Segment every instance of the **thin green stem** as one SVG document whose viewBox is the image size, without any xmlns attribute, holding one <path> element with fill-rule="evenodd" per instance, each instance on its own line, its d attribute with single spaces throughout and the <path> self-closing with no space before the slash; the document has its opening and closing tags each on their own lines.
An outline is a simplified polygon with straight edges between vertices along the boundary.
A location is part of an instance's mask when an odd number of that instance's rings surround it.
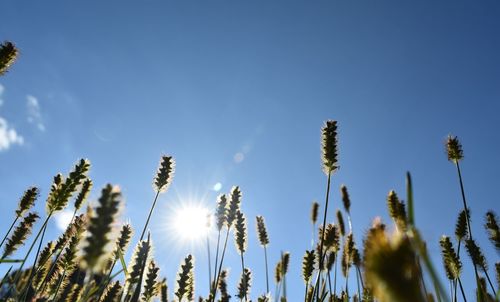
<svg viewBox="0 0 500 302">
<path fill-rule="evenodd" d="M 217 242 L 216 253 L 214 269 L 214 274 L 213 281 L 214 279 L 214 282 L 217 277 L 217 265 L 218 261 L 220 240 L 221 230 L 218 230 Z M 209 288 L 211 293 L 212 290 L 212 287 L 216 287 L 217 285 L 214 283 L 212 283 Z"/>
<path fill-rule="evenodd" d="M 269 285 L 268 268 L 268 264 L 267 249 L 267 245 L 264 246 L 265 263 L 266 280 L 266 294 L 270 293 L 269 292 Z"/>
<path fill-rule="evenodd" d="M 58 301 L 56 300 L 57 296 L 57 295 L 62 283 L 63 283 L 64 279 L 66 275 L 66 269 L 64 269 L 62 276 L 59 281 L 54 295 L 53 297 L 53 301 Z"/>
<path fill-rule="evenodd" d="M 357 286 L 358 294 L 358 298 L 361 298 L 361 292 L 360 287 L 359 274 L 356 266 L 356 278 Z"/>
<path fill-rule="evenodd" d="M 494 287 L 492 283 L 488 273 L 485 266 L 484 268 L 483 266 L 483 269 L 489 284 L 494 294 L 494 296 L 496 296 L 496 292 Z"/>
<path fill-rule="evenodd" d="M 462 296 L 464 300 L 464 302 L 468 302 L 467 301 L 464 291 L 460 278 L 458 278 L 458 282 L 461 292 Z"/>
<path fill-rule="evenodd" d="M 330 295 L 332 295 L 332 291 L 331 280 L 331 275 L 329 270 L 327 273 L 328 283 Z"/>
<path fill-rule="evenodd" d="M 207 288 L 211 288 L 212 283 L 211 278 L 212 273 L 211 272 L 211 256 L 210 252 L 209 235 L 207 230 L 206 239 L 207 250 L 208 268 L 208 277 L 209 287 Z"/>
<path fill-rule="evenodd" d="M 212 290 L 212 302 L 215 301 L 216 293 L 216 291 L 221 272 L 227 246 L 228 239 L 230 230 L 230 226 L 228 226 L 225 240 L 220 262 L 217 274 L 217 277 L 215 281 L 215 284 Z"/>
<path fill-rule="evenodd" d="M 20 217 L 16 215 L 16 217 L 9 228 L 7 232 L 2 240 L 0 244 L 0 248 L 2 246 L 6 239 L 16 223 L 19 218 Z"/>
<path fill-rule="evenodd" d="M 331 180 L 331 170 L 328 174 L 327 183 L 327 187 L 325 201 L 325 206 L 323 218 L 322 231 L 319 254 L 320 256 L 320 261 L 319 265 L 320 269 L 318 273 L 319 274 L 321 273 L 321 269 L 323 266 L 323 258 L 322 256 L 323 254 L 324 238 L 326 226 L 327 211 L 328 211 L 329 196 Z M 317 288 L 319 284 L 320 280 L 319 276 L 318 278 L 315 286 Z M 316 294 L 317 300 L 319 300 L 319 291 L 317 291 Z"/>
<path fill-rule="evenodd" d="M 144 240 L 143 239 L 148 225 L 154 209 L 159 195 L 160 193 L 160 191 L 157 191 L 157 192 L 154 199 L 153 203 L 151 207 L 145 224 L 141 234 L 140 241 Z"/>
</svg>

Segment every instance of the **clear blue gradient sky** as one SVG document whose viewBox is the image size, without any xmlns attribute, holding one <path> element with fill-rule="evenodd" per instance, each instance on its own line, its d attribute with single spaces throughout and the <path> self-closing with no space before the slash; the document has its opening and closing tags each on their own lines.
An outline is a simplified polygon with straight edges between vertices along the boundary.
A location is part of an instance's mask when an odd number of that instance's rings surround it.
<svg viewBox="0 0 500 302">
<path fill-rule="evenodd" d="M 492 267 L 499 260 L 482 227 L 486 210 L 500 211 L 498 196 L 500 140 L 500 2 L 495 0 L 475 1 L 152 1 L 6 1 L 2 2 L 0 40 L 13 40 L 22 51 L 19 60 L 7 75 L 0 78 L 0 116 L 18 136 L 0 152 L 0 229 L 6 231 L 22 191 L 29 185 L 38 184 L 43 191 L 37 207 L 41 213 L 53 174 L 68 171 L 79 157 L 89 158 L 93 165 L 90 175 L 96 185 L 91 199 L 95 200 L 106 182 L 121 185 L 127 203 L 121 219 L 130 221 L 139 233 L 154 195 L 151 184 L 161 153 L 174 155 L 178 170 L 169 193 L 162 195 L 151 225 L 156 257 L 171 288 L 182 257 L 191 251 L 197 257 L 197 294 L 207 294 L 205 253 L 203 247 L 178 243 L 166 226 L 174 208 L 190 199 L 213 207 L 217 193 L 212 188 L 219 181 L 225 193 L 234 185 L 240 185 L 244 195 L 242 207 L 251 222 L 247 263 L 254 271 L 253 298 L 264 291 L 263 255 L 255 233 L 255 215 L 265 215 L 270 235 L 270 262 L 272 271 L 282 249 L 291 252 L 291 268 L 288 280 L 291 302 L 304 294 L 299 268 L 304 251 L 310 247 L 309 209 L 313 199 L 323 204 L 326 180 L 320 166 L 320 129 L 326 118 L 339 121 L 339 157 L 341 169 L 333 177 L 331 220 L 335 209 L 341 207 L 339 187 L 344 182 L 351 192 L 354 232 L 358 245 L 374 217 L 380 216 L 388 223 L 385 197 L 392 188 L 404 196 L 404 178 L 406 170 L 413 174 L 416 203 L 416 220 L 442 273 L 437 239 L 443 234 L 452 235 L 461 200 L 455 168 L 447 161 L 443 144 L 448 133 L 458 135 L 464 146 L 463 174 L 472 213 L 473 229 Z M 227 264 L 232 267 L 230 289 L 234 293 L 240 273 L 238 258 L 231 242 Z M 465 260 L 466 288 L 471 291 L 472 266 Z M 56 237 L 57 225 L 50 224 L 47 240 Z M 242 162 L 233 160 L 238 152 L 244 156 Z"/>
</svg>

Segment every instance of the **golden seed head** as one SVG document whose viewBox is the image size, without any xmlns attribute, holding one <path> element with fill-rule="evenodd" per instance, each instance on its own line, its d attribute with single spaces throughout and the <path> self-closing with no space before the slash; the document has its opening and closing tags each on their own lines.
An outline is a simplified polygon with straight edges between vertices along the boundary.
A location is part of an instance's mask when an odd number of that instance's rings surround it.
<svg viewBox="0 0 500 302">
<path fill-rule="evenodd" d="M 327 120 L 322 130 L 322 155 L 323 171 L 327 174 L 334 172 L 338 169 L 337 150 L 337 121 L 331 120 Z"/>
<path fill-rule="evenodd" d="M 459 141 L 457 137 L 449 135 L 446 142 L 446 146 L 448 159 L 450 161 L 457 162 L 463 159 L 463 153 L 462 146 Z"/>
<path fill-rule="evenodd" d="M 161 193 L 165 192 L 168 188 L 172 181 L 175 171 L 175 161 L 172 156 L 168 156 L 164 155 L 161 159 L 154 182 L 154 188 L 156 192 Z"/>
</svg>

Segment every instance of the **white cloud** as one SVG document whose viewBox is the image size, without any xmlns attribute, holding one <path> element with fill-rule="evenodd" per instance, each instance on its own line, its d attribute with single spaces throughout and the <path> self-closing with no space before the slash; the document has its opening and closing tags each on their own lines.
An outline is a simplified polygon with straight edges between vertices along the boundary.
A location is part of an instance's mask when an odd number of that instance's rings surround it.
<svg viewBox="0 0 500 302">
<path fill-rule="evenodd" d="M 12 145 L 23 145 L 24 141 L 24 138 L 18 134 L 16 130 L 10 126 L 9 126 L 8 122 L 4 118 L 0 117 L 0 151 L 8 150 L 11 146 Z"/>
<path fill-rule="evenodd" d="M 2 98 L 3 92 L 5 91 L 5 87 L 1 84 L 0 85 L 0 106 L 2 106 L 4 102 Z"/>
<path fill-rule="evenodd" d="M 41 131 L 45 131 L 45 127 L 41 114 L 39 102 L 37 98 L 31 95 L 26 95 L 27 102 L 26 104 L 28 113 L 28 117 L 27 119 L 29 123 L 36 125 L 37 128 Z"/>
<path fill-rule="evenodd" d="M 64 231 L 71 222 L 73 215 L 73 211 L 65 209 L 55 214 L 54 217 L 56 225 L 60 230 Z"/>
</svg>

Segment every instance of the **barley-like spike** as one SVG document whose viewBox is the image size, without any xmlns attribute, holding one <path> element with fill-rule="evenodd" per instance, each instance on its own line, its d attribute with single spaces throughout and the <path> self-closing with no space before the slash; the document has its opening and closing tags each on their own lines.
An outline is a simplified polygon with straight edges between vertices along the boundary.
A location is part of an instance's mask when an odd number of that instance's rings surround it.
<svg viewBox="0 0 500 302">
<path fill-rule="evenodd" d="M 281 282 L 282 278 L 282 264 L 281 260 L 279 261 L 278 261 L 275 267 L 275 275 L 274 273 L 275 279 L 275 283 L 278 284 Z"/>
<path fill-rule="evenodd" d="M 85 159 L 81 159 L 75 166 L 73 170 L 69 173 L 68 177 L 64 179 L 60 174 L 55 176 L 51 191 L 47 200 L 47 212 L 52 213 L 64 209 L 67 205 L 71 196 L 76 192 L 77 186 L 81 184 L 83 180 L 87 178 L 87 174 L 90 168 L 90 162 Z"/>
<path fill-rule="evenodd" d="M 328 224 L 325 230 L 324 247 L 325 247 L 324 252 L 325 253 L 328 251 L 338 252 L 340 245 L 340 236 L 339 227 L 333 224 Z M 322 233 L 320 230 L 320 234 Z"/>
<path fill-rule="evenodd" d="M 496 249 L 500 252 L 500 230 L 499 226 L 497 222 L 498 219 L 493 211 L 488 211 L 486 214 L 486 221 L 485 228 L 487 229 L 489 236 L 490 241 L 494 244 Z"/>
<path fill-rule="evenodd" d="M 80 191 L 75 200 L 74 206 L 76 211 L 78 211 L 81 207 L 88 197 L 92 188 L 93 184 L 92 180 L 88 178 L 86 178 L 83 182 Z"/>
<path fill-rule="evenodd" d="M 395 235 L 390 241 L 381 224 L 377 224 L 368 231 L 364 245 L 364 253 L 365 281 L 368 287 L 372 290 L 375 297 L 380 301 L 426 301 L 421 291 L 422 287 L 420 280 L 420 271 L 416 261 L 416 255 L 408 238 L 404 236 Z"/>
<path fill-rule="evenodd" d="M 141 287 L 141 283 L 143 276 L 144 270 L 149 259 L 150 255 L 151 247 L 150 237 L 149 234 L 147 240 L 141 241 L 137 244 L 128 269 L 129 273 L 128 277 L 126 281 L 126 285 L 125 294 L 126 292 L 125 300 L 128 301 L 132 298 L 132 295 L 136 295 L 136 289 Z M 137 299 L 140 297 L 137 295 Z"/>
<path fill-rule="evenodd" d="M 33 278 L 33 288 L 38 288 L 41 284 L 49 270 L 52 264 L 52 262 L 50 258 L 53 254 L 54 250 L 54 246 L 55 246 L 53 241 L 49 241 L 45 247 L 40 253 L 37 264 L 36 269 L 37 267 L 37 270 Z"/>
<path fill-rule="evenodd" d="M 24 193 L 22 197 L 19 202 L 18 209 L 17 207 L 16 213 L 17 217 L 21 217 L 33 206 L 36 199 L 38 198 L 39 194 L 39 189 L 36 187 L 29 187 Z"/>
<path fill-rule="evenodd" d="M 222 194 L 217 197 L 217 203 L 216 212 L 215 217 L 216 215 L 216 221 L 217 229 L 218 231 L 222 230 L 222 229 L 226 222 L 227 212 L 227 198 L 225 194 Z"/>
<path fill-rule="evenodd" d="M 269 244 L 269 240 L 267 231 L 265 223 L 263 216 L 256 216 L 256 223 L 259 240 L 260 244 L 264 247 L 268 245 Z"/>
<path fill-rule="evenodd" d="M 175 295 L 179 301 L 182 301 L 183 297 L 187 296 L 188 292 L 190 289 L 191 285 L 194 281 L 192 277 L 192 272 L 194 268 L 194 259 L 192 255 L 188 255 L 184 260 L 184 261 L 180 268 L 176 282 L 177 282 L 177 287 Z"/>
<path fill-rule="evenodd" d="M 462 210 L 459 214 L 457 220 L 455 228 L 455 235 L 458 241 L 463 241 L 468 235 L 467 221 L 466 212 L 465 210 Z M 467 217 L 468 216 L 470 216 L 470 210 L 467 210 Z"/>
<path fill-rule="evenodd" d="M 72 272 L 76 265 L 77 249 L 77 247 L 80 241 L 80 237 L 76 232 L 69 240 L 64 253 L 61 260 L 62 260 L 63 269 L 67 271 L 68 272 Z"/>
<path fill-rule="evenodd" d="M 302 267 L 302 274 L 303 280 L 306 285 L 310 282 L 314 269 L 315 261 L 315 251 L 313 250 L 306 250 L 306 251 L 303 258 Z"/>
<path fill-rule="evenodd" d="M 167 281 L 165 277 L 161 282 L 160 285 L 160 301 L 163 302 L 168 302 L 169 300 L 168 294 L 168 290 Z"/>
<path fill-rule="evenodd" d="M 194 301 L 195 297 L 195 284 L 194 269 L 189 272 L 190 283 L 187 289 L 186 297 L 188 301 Z"/>
<path fill-rule="evenodd" d="M 4 253 L 0 259 L 4 259 L 9 256 L 17 250 L 20 246 L 24 244 L 24 243 L 27 238 L 31 233 L 33 225 L 39 217 L 38 214 L 33 212 L 28 214 L 14 230 L 10 238 L 8 239 L 4 248 Z"/>
<path fill-rule="evenodd" d="M 392 190 L 391 190 L 388 195 L 387 199 L 387 203 L 390 217 L 396 221 L 399 217 L 399 200 L 397 194 Z"/>
<path fill-rule="evenodd" d="M 79 301 L 81 297 L 83 288 L 82 287 L 81 285 L 77 284 L 73 284 L 71 289 L 67 296 L 66 297 L 65 302 L 70 302 Z"/>
<path fill-rule="evenodd" d="M 497 280 L 497 287 L 500 288 L 500 262 L 496 262 L 498 263 L 495 263 L 496 276 Z"/>
<path fill-rule="evenodd" d="M 6 41 L 0 44 L 0 76 L 4 75 L 15 61 L 18 55 L 18 50 L 12 42 Z"/>
<path fill-rule="evenodd" d="M 236 215 L 235 230 L 235 242 L 237 250 L 240 255 L 244 253 L 246 251 L 247 245 L 247 234 L 246 219 L 244 215 L 241 211 L 238 211 Z"/>
<path fill-rule="evenodd" d="M 313 202 L 311 208 L 311 213 L 310 217 L 312 225 L 313 223 L 314 225 L 317 221 L 319 209 L 319 203 L 317 202 Z"/>
<path fill-rule="evenodd" d="M 352 263 L 352 257 L 354 246 L 354 241 L 352 233 L 350 233 L 346 238 L 345 240 L 343 252 L 341 261 L 342 271 L 344 277 L 347 277 L 350 268 Z"/>
<path fill-rule="evenodd" d="M 251 273 L 250 269 L 246 268 L 245 268 L 241 275 L 240 280 L 238 284 L 238 293 L 236 296 L 241 300 L 250 295 L 251 281 Z"/>
<path fill-rule="evenodd" d="M 453 244 L 448 236 L 442 236 L 440 240 L 441 251 L 443 259 L 445 269 L 447 276 L 450 280 L 456 280 L 460 277 L 462 265 L 460 260 L 453 247 Z"/>
<path fill-rule="evenodd" d="M 164 155 L 161 159 L 154 182 L 154 188 L 156 192 L 162 193 L 166 191 L 172 181 L 175 170 L 175 161 L 172 156 L 168 156 Z"/>
<path fill-rule="evenodd" d="M 153 260 L 152 259 L 149 263 L 148 268 L 146 275 L 146 280 L 145 280 L 143 296 L 143 301 L 151 301 L 158 293 L 157 279 L 158 275 L 159 268 L 158 268 Z"/>
<path fill-rule="evenodd" d="M 220 301 L 223 302 L 229 302 L 231 297 L 231 295 L 229 295 L 227 288 L 227 282 L 228 272 L 226 269 L 222 271 L 220 275 L 218 287 L 219 291 L 220 291 L 221 297 Z"/>
<path fill-rule="evenodd" d="M 337 170 L 338 169 L 337 152 L 337 121 L 327 120 L 322 130 L 322 156 L 323 170 L 327 175 Z"/>
<path fill-rule="evenodd" d="M 60 235 L 55 244 L 54 249 L 54 253 L 57 251 L 61 251 L 65 246 L 69 239 L 73 234 L 75 231 L 82 232 L 83 232 L 84 228 L 85 225 L 86 227 L 87 219 L 83 213 L 82 215 L 76 216 L 73 223 L 67 226 L 66 230 Z"/>
<path fill-rule="evenodd" d="M 351 256 L 352 264 L 357 267 L 361 267 L 361 256 L 359 250 L 356 246 L 357 245 L 353 245 L 352 250 Z"/>
<path fill-rule="evenodd" d="M 122 255 L 126 253 L 125 252 L 132 236 L 133 231 L 131 226 L 128 222 L 122 226 L 122 227 L 120 231 L 120 235 L 116 243 L 116 249 L 115 251 L 116 255 L 114 256 L 118 257 L 118 248 Z"/>
<path fill-rule="evenodd" d="M 233 186 L 230 193 L 230 199 L 228 205 L 227 216 L 226 220 L 228 227 L 228 228 L 232 226 L 233 223 L 236 218 L 237 213 L 240 211 L 240 206 L 242 194 L 238 186 Z"/>
<path fill-rule="evenodd" d="M 457 137 L 449 135 L 446 142 L 446 148 L 447 152 L 448 160 L 453 162 L 457 162 L 463 159 L 463 153 L 462 146 L 459 141 Z"/>
<path fill-rule="evenodd" d="M 287 273 L 289 268 L 290 254 L 289 252 L 284 252 L 282 255 L 282 260 L 281 258 L 282 265 L 281 267 L 282 271 L 282 276 L 284 277 Z"/>
<path fill-rule="evenodd" d="M 351 204 L 350 199 L 347 188 L 345 185 L 342 185 L 341 188 L 341 194 L 344 207 L 345 211 L 349 214 L 350 212 L 350 208 Z"/>
<path fill-rule="evenodd" d="M 488 269 L 488 265 L 485 257 L 480 248 L 473 239 L 469 239 L 465 241 L 465 245 L 466 249 L 474 264 L 475 265 L 479 266 L 483 271 L 487 271 Z"/>
<path fill-rule="evenodd" d="M 111 283 L 107 286 L 105 291 L 99 302 L 119 302 L 121 297 L 123 288 L 122 287 L 119 281 L 114 281 L 116 282 Z"/>
<path fill-rule="evenodd" d="M 84 247 L 84 259 L 88 267 L 92 269 L 99 263 L 101 259 L 106 258 L 106 246 L 110 240 L 109 236 L 117 213 L 119 209 L 119 205 L 121 198 L 121 193 L 118 187 L 114 187 L 109 184 L 102 189 L 101 196 L 98 200 L 99 205 L 95 210 L 95 215 L 90 220 L 88 228 L 87 246 Z"/>
<path fill-rule="evenodd" d="M 346 233 L 345 232 L 345 225 L 344 221 L 343 216 L 340 210 L 337 210 L 336 213 L 338 225 L 341 236 L 344 237 Z"/>
</svg>

